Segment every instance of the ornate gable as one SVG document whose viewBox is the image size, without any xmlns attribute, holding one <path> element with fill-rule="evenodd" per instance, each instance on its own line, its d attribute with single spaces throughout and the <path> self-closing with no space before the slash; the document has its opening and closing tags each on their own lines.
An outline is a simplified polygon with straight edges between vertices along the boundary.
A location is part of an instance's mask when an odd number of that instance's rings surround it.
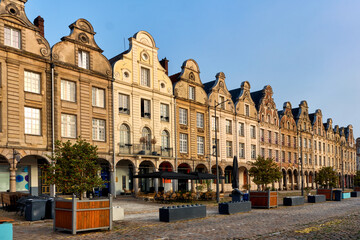
<svg viewBox="0 0 360 240">
<path fill-rule="evenodd" d="M 283 128 L 291 130 L 296 131 L 296 123 L 294 117 L 292 113 L 292 106 L 290 102 L 285 102 L 283 105 L 283 110 L 280 116 L 280 127 Z"/>
<path fill-rule="evenodd" d="M 262 93 L 262 97 L 260 101 L 259 112 L 260 121 L 265 122 L 272 124 L 277 125 L 278 121 L 278 113 L 276 107 L 276 105 L 272 96 L 273 96 L 273 91 L 271 86 L 269 85 L 268 85 L 263 88 Z"/>
<path fill-rule="evenodd" d="M 220 103 L 219 102 L 220 97 L 224 97 L 224 101 L 226 101 L 226 100 L 230 102 L 230 104 L 227 104 L 226 102 L 226 110 L 230 110 L 230 111 L 234 112 L 235 110 L 234 104 L 232 100 L 232 97 L 227 88 L 225 81 L 225 74 L 222 72 L 220 72 L 216 74 L 216 80 L 214 85 L 211 90 L 211 92 L 209 95 L 209 102 L 210 106 L 214 106 L 216 100 L 216 103 Z"/>
</svg>

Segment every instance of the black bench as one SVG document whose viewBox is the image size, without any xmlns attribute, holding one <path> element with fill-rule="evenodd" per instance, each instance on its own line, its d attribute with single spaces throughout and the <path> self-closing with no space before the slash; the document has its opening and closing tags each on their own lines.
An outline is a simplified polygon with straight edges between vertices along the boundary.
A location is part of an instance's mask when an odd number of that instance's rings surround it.
<svg viewBox="0 0 360 240">
<path fill-rule="evenodd" d="M 251 201 L 245 201 L 241 202 L 240 201 L 236 202 L 233 202 L 219 203 L 218 207 L 219 209 L 219 213 L 222 214 L 232 214 L 242 212 L 247 212 L 251 211 Z"/>
<path fill-rule="evenodd" d="M 179 206 L 163 207 L 159 209 L 159 215 L 160 221 L 165 222 L 169 222 L 181 220 L 185 220 L 197 218 L 202 218 L 206 217 L 206 206 L 204 205 L 200 205 L 196 204 L 194 205 L 185 205 Z"/>
<path fill-rule="evenodd" d="M 326 202 L 326 195 L 309 195 L 308 198 L 308 203 L 315 203 Z"/>
<path fill-rule="evenodd" d="M 286 206 L 290 206 L 303 205 L 304 203 L 304 197 L 300 196 L 292 196 L 288 197 L 284 197 L 283 201 L 283 205 Z"/>
<path fill-rule="evenodd" d="M 360 191 L 354 191 L 352 192 L 351 193 L 351 197 L 360 197 Z"/>
</svg>

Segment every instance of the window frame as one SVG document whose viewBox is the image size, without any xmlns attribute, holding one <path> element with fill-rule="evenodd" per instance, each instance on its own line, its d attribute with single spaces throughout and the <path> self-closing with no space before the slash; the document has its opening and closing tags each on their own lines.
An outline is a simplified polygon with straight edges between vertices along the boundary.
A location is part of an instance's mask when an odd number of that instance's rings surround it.
<svg viewBox="0 0 360 240">
<path fill-rule="evenodd" d="M 29 107 L 24 106 L 24 131 L 25 135 L 30 135 L 41 136 L 42 132 L 42 124 L 41 109 L 37 108 Z M 27 116 L 27 109 L 31 110 L 31 117 Z M 34 118 L 33 114 L 38 115 L 39 117 L 38 119 Z M 29 130 L 29 128 L 27 128 L 27 125 L 30 125 L 30 132 L 26 130 Z M 33 128 L 34 125 L 35 127 L 37 123 L 38 124 L 38 128 Z M 27 120 L 31 122 L 27 124 Z M 36 113 L 32 111 L 37 111 L 37 113 Z M 35 131 L 38 130 L 37 132 Z"/>
<path fill-rule="evenodd" d="M 141 103 L 141 107 L 140 112 L 141 110 L 141 116 L 142 118 L 146 118 L 151 119 L 151 100 L 146 99 L 142 98 L 140 99 Z M 146 110 L 145 112 L 146 108 L 148 108 L 147 111 Z"/>
<path fill-rule="evenodd" d="M 102 119 L 94 118 L 92 120 L 92 140 L 94 141 L 105 142 L 106 140 L 106 120 Z M 103 140 L 101 137 L 101 130 L 102 128 L 104 132 L 103 135 Z M 102 122 L 105 124 L 102 126 L 100 126 L 101 121 Z M 94 131 L 96 131 L 96 134 L 94 134 Z M 94 122 L 98 124 L 95 124 L 94 126 Z"/>
<path fill-rule="evenodd" d="M 77 116 L 73 114 L 63 113 L 61 113 L 61 137 L 64 138 L 73 138 L 71 139 L 77 138 Z M 76 120 L 72 123 L 70 118 L 68 117 L 74 117 L 74 120 Z M 63 121 L 63 117 L 66 117 L 66 121 L 64 123 Z M 71 135 L 72 129 L 74 133 L 74 135 Z M 64 124 L 66 126 L 63 128 Z M 74 129 L 71 128 L 74 127 Z"/>
<path fill-rule="evenodd" d="M 17 49 L 21 49 L 22 45 L 21 30 L 8 26 L 5 25 L 4 28 L 4 45 L 7 46 L 12 47 Z M 6 40 L 7 34 L 6 29 L 10 30 L 9 34 L 10 38 L 9 41 L 11 42 L 8 44 L 6 43 L 7 39 Z M 13 40 L 14 35 L 12 34 L 17 33 L 18 41 L 16 45 L 12 44 L 14 43 L 14 38 Z"/>
<path fill-rule="evenodd" d="M 26 70 L 24 70 L 24 91 L 27 92 L 37 94 L 41 94 L 41 74 L 37 72 Z M 31 76 L 35 75 L 38 76 L 38 79 L 34 79 L 33 77 L 27 78 L 27 73 L 33 75 Z M 34 82 L 32 81 L 37 81 L 37 83 L 35 85 L 37 84 L 37 90 L 34 91 L 33 88 Z M 29 86 L 29 88 L 26 87 Z M 28 78 L 28 82 L 27 80 Z"/>
<path fill-rule="evenodd" d="M 197 128 L 199 128 L 203 129 L 204 127 L 204 113 L 197 112 L 196 117 L 197 115 Z M 198 117 L 201 116 L 200 118 Z"/>
<path fill-rule="evenodd" d="M 151 73 L 150 69 L 142 66 L 140 68 L 140 85 L 143 86 L 150 87 L 151 85 Z M 146 74 L 145 73 L 146 71 Z M 146 79 L 145 77 L 146 76 Z"/>
<path fill-rule="evenodd" d="M 90 69 L 90 52 L 80 49 L 78 51 L 78 67 L 85 69 Z M 84 56 L 86 57 L 85 62 L 84 60 Z"/>
<path fill-rule="evenodd" d="M 106 94 L 105 89 L 96 87 L 97 86 L 92 86 L 92 105 L 93 107 L 104 108 L 106 107 L 105 101 L 106 97 Z M 103 92 L 103 96 L 100 95 L 101 92 Z M 103 102 L 100 101 L 101 97 Z M 95 89 L 95 94 L 94 92 Z"/>
<path fill-rule="evenodd" d="M 77 102 L 77 91 L 76 82 L 74 81 L 63 79 L 61 79 L 61 87 L 60 85 L 61 90 L 60 99 L 63 101 L 73 102 Z M 72 98 L 72 94 L 71 89 L 73 83 L 74 88 L 73 93 L 74 97 L 73 95 L 74 100 L 70 99 Z M 67 97 L 70 96 L 70 97 L 68 100 Z M 66 87 L 65 85 L 66 82 Z"/>
<path fill-rule="evenodd" d="M 188 134 L 180 133 L 179 136 L 179 152 L 182 153 L 188 153 Z"/>
<path fill-rule="evenodd" d="M 183 108 L 179 108 L 179 124 L 182 125 L 188 125 L 188 109 Z"/>
</svg>

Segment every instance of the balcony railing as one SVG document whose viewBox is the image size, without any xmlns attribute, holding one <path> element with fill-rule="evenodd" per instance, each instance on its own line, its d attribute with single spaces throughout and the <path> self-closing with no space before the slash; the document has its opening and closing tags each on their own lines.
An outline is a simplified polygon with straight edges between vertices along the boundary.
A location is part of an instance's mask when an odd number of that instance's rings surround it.
<svg viewBox="0 0 360 240">
<path fill-rule="evenodd" d="M 157 145 L 139 144 L 119 144 L 119 154 L 132 155 L 143 155 L 165 157 L 172 157 L 173 155 L 173 149 L 171 148 L 165 148 L 161 146 Z"/>
</svg>

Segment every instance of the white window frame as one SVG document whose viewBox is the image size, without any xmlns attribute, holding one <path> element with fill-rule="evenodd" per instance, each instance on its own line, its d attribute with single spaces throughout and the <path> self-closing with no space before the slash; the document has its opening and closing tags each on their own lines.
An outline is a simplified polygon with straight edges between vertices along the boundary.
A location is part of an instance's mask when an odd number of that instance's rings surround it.
<svg viewBox="0 0 360 240">
<path fill-rule="evenodd" d="M 256 159 L 256 145 L 253 145 L 252 143 L 251 148 L 251 159 L 254 159 L 252 160 Z"/>
<path fill-rule="evenodd" d="M 179 124 L 186 125 L 187 125 L 187 117 L 188 113 L 187 109 L 181 108 L 179 108 Z"/>
<path fill-rule="evenodd" d="M 204 128 L 204 114 L 202 113 L 197 112 L 197 128 Z"/>
<path fill-rule="evenodd" d="M 232 141 L 226 141 L 226 153 L 227 157 L 233 157 L 232 145 Z"/>
<path fill-rule="evenodd" d="M 189 86 L 189 99 L 191 100 L 195 100 L 195 87 L 191 86 Z"/>
<path fill-rule="evenodd" d="M 200 155 L 204 155 L 204 137 L 200 136 L 197 136 L 197 154 Z"/>
<path fill-rule="evenodd" d="M 187 146 L 188 139 L 188 135 L 186 134 L 180 133 L 179 149 L 180 153 L 187 153 L 188 151 L 188 144 Z"/>
<path fill-rule="evenodd" d="M 250 116 L 250 108 L 248 104 L 245 104 L 245 108 L 244 113 L 245 111 L 245 116 Z"/>
<path fill-rule="evenodd" d="M 76 83 L 72 81 L 62 79 L 61 82 L 61 100 L 72 102 L 76 102 Z"/>
<path fill-rule="evenodd" d="M 238 125 L 239 127 L 239 136 L 240 136 L 244 137 L 245 129 L 245 124 L 241 122 L 240 121 Z"/>
<path fill-rule="evenodd" d="M 105 108 L 105 89 L 100 88 L 96 87 L 92 87 L 92 106 L 94 107 Z"/>
<path fill-rule="evenodd" d="M 128 114 L 129 116 L 130 112 L 130 96 L 125 94 L 119 93 L 119 113 Z"/>
<path fill-rule="evenodd" d="M 19 49 L 21 49 L 21 31 L 17 29 L 6 26 L 4 28 L 4 45 Z"/>
<path fill-rule="evenodd" d="M 41 110 L 37 108 L 25 107 L 24 108 L 24 117 L 25 123 L 24 128 L 25 126 L 25 134 L 34 135 L 41 135 Z"/>
<path fill-rule="evenodd" d="M 239 143 L 239 158 L 245 158 L 245 144 L 243 143 Z"/>
<path fill-rule="evenodd" d="M 89 65 L 90 61 L 90 53 L 86 51 L 82 50 L 79 50 L 78 53 L 78 67 L 86 69 L 90 69 Z"/>
<path fill-rule="evenodd" d="M 93 133 L 92 139 L 95 141 L 105 141 L 106 139 L 106 121 L 102 119 L 98 119 L 94 118 L 92 120 L 92 135 Z"/>
<path fill-rule="evenodd" d="M 151 77 L 150 78 L 151 73 L 150 75 L 150 70 L 149 68 L 141 67 L 140 70 L 141 71 L 140 76 L 141 76 L 140 85 L 150 87 L 150 79 Z"/>
<path fill-rule="evenodd" d="M 256 139 L 256 127 L 253 125 L 250 126 L 250 131 L 251 139 Z"/>
<path fill-rule="evenodd" d="M 33 93 L 40 94 L 41 92 L 41 75 L 38 73 L 37 73 L 30 71 L 25 70 L 24 73 L 24 91 Z"/>
<path fill-rule="evenodd" d="M 160 106 L 160 120 L 162 121 L 169 122 L 169 105 L 167 104 L 161 103 Z"/>
<path fill-rule="evenodd" d="M 226 120 L 226 133 L 228 134 L 232 134 L 232 121 L 227 119 Z"/>
<path fill-rule="evenodd" d="M 68 138 L 76 138 L 77 136 L 77 122 L 76 115 L 68 114 L 61 114 L 61 137 Z"/>
<path fill-rule="evenodd" d="M 145 118 L 149 118 L 150 120 L 151 116 L 151 101 L 147 99 L 141 99 L 141 109 L 139 109 L 143 112 L 141 112 L 141 116 Z"/>
</svg>

